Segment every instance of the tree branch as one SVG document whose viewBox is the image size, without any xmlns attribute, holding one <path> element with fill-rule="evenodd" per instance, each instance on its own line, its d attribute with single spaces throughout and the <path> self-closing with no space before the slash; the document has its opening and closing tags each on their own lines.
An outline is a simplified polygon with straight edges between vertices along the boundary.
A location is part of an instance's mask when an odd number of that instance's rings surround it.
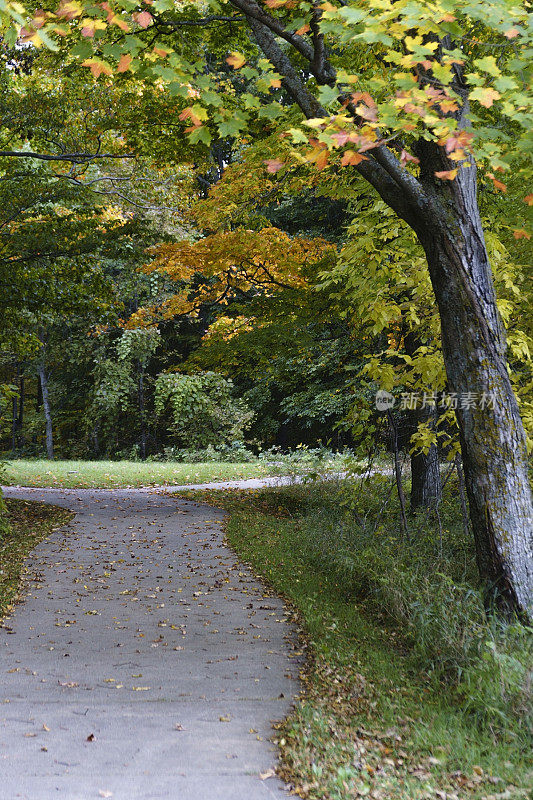
<svg viewBox="0 0 533 800">
<path fill-rule="evenodd" d="M 125 154 L 121 155 L 106 153 L 97 153 L 93 154 L 87 153 L 72 153 L 51 155 L 38 153 L 27 151 L 0 151 L 0 157 L 10 157 L 31 158 L 46 161 L 64 161 L 81 164 L 89 162 L 96 159 L 126 159 L 135 158 L 135 154 Z"/>
<path fill-rule="evenodd" d="M 185 26 L 204 26 L 212 23 L 225 22 L 241 22 L 246 21 L 246 18 L 241 16 L 227 16 L 211 15 L 201 19 L 195 20 L 166 20 L 161 18 L 160 16 L 154 15 L 155 25 L 156 28 L 165 27 L 171 28 L 175 30 Z"/>
<path fill-rule="evenodd" d="M 286 30 L 280 20 L 265 12 L 258 4 L 255 0 L 230 0 L 231 4 L 243 12 L 250 23 L 254 20 L 260 23 L 274 33 L 282 38 L 290 44 L 312 65 L 314 58 L 314 48 L 303 37 Z"/>
<path fill-rule="evenodd" d="M 353 168 L 373 186 L 385 202 L 393 208 L 399 216 L 410 224 L 420 213 L 425 201 L 425 195 L 421 185 L 402 166 L 392 153 L 383 144 Z M 329 115 L 307 88 L 288 57 L 279 46 L 272 31 L 253 17 L 248 20 L 256 42 L 275 68 L 283 77 L 283 83 L 304 114 L 308 118 L 325 117 Z M 378 158 L 374 155 L 379 150 Z"/>
<path fill-rule="evenodd" d="M 279 45 L 271 30 L 253 16 L 248 18 L 248 22 L 256 42 L 265 55 L 273 65 L 277 72 L 283 76 L 282 83 L 308 119 L 320 116 L 327 116 L 326 112 L 315 97 L 310 93 L 289 58 Z"/>
<path fill-rule="evenodd" d="M 322 15 L 322 11 L 314 1 L 310 26 L 313 36 L 314 55 L 312 65 L 312 71 L 316 79 L 319 84 L 328 84 L 334 82 L 335 78 L 335 73 L 332 69 L 327 59 L 324 36 L 320 29 L 320 22 Z"/>
</svg>

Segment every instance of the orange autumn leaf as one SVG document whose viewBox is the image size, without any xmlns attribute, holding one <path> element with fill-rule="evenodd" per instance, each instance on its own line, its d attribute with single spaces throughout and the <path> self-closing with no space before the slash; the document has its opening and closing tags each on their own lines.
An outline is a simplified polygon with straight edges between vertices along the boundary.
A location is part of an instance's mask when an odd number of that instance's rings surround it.
<svg viewBox="0 0 533 800">
<path fill-rule="evenodd" d="M 480 104 L 486 108 L 489 108 L 493 105 L 494 101 L 500 99 L 501 96 L 499 92 L 489 87 L 478 87 L 470 94 L 471 99 L 477 100 Z"/>
<path fill-rule="evenodd" d="M 504 192 L 504 194 L 507 190 L 507 189 L 506 185 L 500 181 L 496 179 L 493 173 L 487 173 L 487 177 L 488 177 L 492 180 L 494 188 L 498 191 Z"/>
<path fill-rule="evenodd" d="M 531 238 L 531 234 L 530 234 L 524 229 L 515 229 L 517 230 L 513 230 L 513 235 L 516 240 L 518 240 L 524 238 L 528 240 L 532 239 Z"/>
<path fill-rule="evenodd" d="M 284 167 L 285 163 L 277 159 L 269 159 L 264 162 L 267 168 L 267 172 L 272 173 L 276 173 Z"/>
<path fill-rule="evenodd" d="M 246 63 L 246 59 L 240 52 L 234 51 L 226 58 L 226 62 L 234 69 L 238 69 L 242 67 Z"/>
<path fill-rule="evenodd" d="M 454 180 L 458 172 L 458 168 L 449 170 L 439 171 L 434 173 L 437 178 L 450 181 Z"/>
<path fill-rule="evenodd" d="M 152 15 L 146 11 L 133 14 L 133 17 L 138 24 L 143 28 L 147 28 L 151 23 L 153 19 Z"/>
<path fill-rule="evenodd" d="M 113 24 L 120 28 L 123 32 L 130 33 L 130 28 L 124 19 L 117 15 L 109 14 L 107 19 L 110 24 Z"/>
<path fill-rule="evenodd" d="M 519 29 L 513 26 L 513 27 L 504 32 L 504 36 L 509 39 L 511 39 L 516 38 L 519 34 L 520 33 Z"/>
<path fill-rule="evenodd" d="M 341 166 L 358 165 L 361 161 L 366 160 L 364 156 L 352 150 L 346 150 L 343 154 L 341 162 Z"/>
<path fill-rule="evenodd" d="M 179 118 L 180 120 L 185 121 L 186 119 L 190 119 L 194 127 L 201 126 L 202 122 L 195 112 L 192 107 L 187 107 L 180 113 Z"/>
<path fill-rule="evenodd" d="M 120 58 L 118 65 L 117 70 L 120 73 L 127 71 L 130 67 L 132 60 L 132 56 L 129 54 L 123 54 Z"/>
<path fill-rule="evenodd" d="M 96 79 L 102 74 L 111 76 L 113 73 L 111 68 L 109 64 L 99 59 L 87 59 L 82 62 L 82 66 L 86 66 L 90 68 L 91 72 Z"/>
</svg>

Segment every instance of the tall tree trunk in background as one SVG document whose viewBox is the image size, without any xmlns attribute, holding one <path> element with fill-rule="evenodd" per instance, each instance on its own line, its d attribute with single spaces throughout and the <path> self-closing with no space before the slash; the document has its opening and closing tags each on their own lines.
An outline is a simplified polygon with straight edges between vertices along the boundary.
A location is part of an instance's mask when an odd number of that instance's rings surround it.
<svg viewBox="0 0 533 800">
<path fill-rule="evenodd" d="M 390 431 L 391 443 L 394 459 L 394 471 L 398 497 L 400 508 L 400 517 L 403 535 L 409 543 L 410 537 L 407 523 L 405 498 L 402 481 L 402 473 L 399 455 L 398 440 L 398 428 L 390 409 L 387 413 Z"/>
<path fill-rule="evenodd" d="M 19 421 L 18 398 L 16 394 L 12 397 L 12 451 L 14 456 L 16 451 L 17 445 L 17 429 Z M 16 381 L 19 385 L 20 367 L 18 362 L 16 364 Z"/>
<path fill-rule="evenodd" d="M 24 436 L 23 432 L 25 399 L 25 388 L 24 363 L 20 371 L 19 392 L 19 399 L 18 404 L 19 408 L 18 415 L 18 421 L 17 423 L 19 435 L 19 446 L 24 446 Z"/>
<path fill-rule="evenodd" d="M 140 416 L 140 457 L 143 462 L 146 458 L 146 441 L 147 437 L 146 426 L 145 403 L 144 384 L 144 367 L 139 359 L 138 366 L 138 396 Z"/>
<path fill-rule="evenodd" d="M 423 226 L 418 226 L 417 234 L 425 251 L 441 320 L 442 344 L 449 389 L 466 402 L 458 402 L 456 412 L 459 429 L 465 479 L 479 570 L 487 588 L 487 604 L 495 604 L 504 612 L 518 611 L 531 619 L 533 615 L 533 508 L 528 476 L 528 465 L 525 433 L 506 366 L 506 340 L 497 308 L 491 272 L 476 198 L 476 169 L 473 163 L 446 186 L 435 182 L 434 173 L 443 168 L 441 149 L 433 145 L 421 145 L 422 180 L 426 182 L 435 200 Z"/>
<path fill-rule="evenodd" d="M 442 495 L 442 485 L 438 449 L 436 445 L 432 444 L 427 453 L 420 451 L 411 453 L 410 459 L 411 465 L 411 485 L 410 506 L 412 513 L 422 508 L 429 509 L 434 508 L 441 499 Z M 411 409 L 408 414 L 409 438 L 417 431 L 419 424 L 428 424 L 433 430 L 436 426 L 437 414 L 436 407 L 427 406 Z M 404 337 L 406 354 L 413 356 L 418 348 L 422 344 L 416 332 L 410 332 Z M 432 387 L 427 387 L 428 394 L 432 392 Z"/>
<path fill-rule="evenodd" d="M 18 411 L 17 404 L 17 397 L 15 394 L 12 399 L 12 449 L 13 455 L 15 455 L 17 444 L 17 436 L 16 438 L 17 430 Z"/>
<path fill-rule="evenodd" d="M 46 370 L 45 358 L 46 350 L 43 342 L 41 349 L 41 360 L 38 367 L 38 372 L 42 394 L 43 408 L 45 420 L 45 431 L 47 459 L 54 459 L 53 430 L 49 397 L 48 376 Z"/>
<path fill-rule="evenodd" d="M 410 506 L 412 513 L 421 508 L 431 509 L 435 507 L 442 497 L 442 485 L 437 445 L 432 444 L 427 453 L 420 451 L 411 453 L 411 485 Z M 436 411 L 429 407 L 413 409 L 410 414 L 413 432 L 417 430 L 419 424 L 425 423 L 434 429 L 436 422 Z"/>
</svg>

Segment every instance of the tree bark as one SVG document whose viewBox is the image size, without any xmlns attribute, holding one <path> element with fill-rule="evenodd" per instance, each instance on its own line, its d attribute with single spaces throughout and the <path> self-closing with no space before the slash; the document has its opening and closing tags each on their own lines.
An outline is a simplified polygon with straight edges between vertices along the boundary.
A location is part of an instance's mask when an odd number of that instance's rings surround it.
<svg viewBox="0 0 533 800">
<path fill-rule="evenodd" d="M 13 455 L 15 455 L 17 443 L 16 439 L 17 429 L 18 412 L 17 403 L 17 397 L 15 394 L 12 399 L 12 451 Z"/>
<path fill-rule="evenodd" d="M 54 457 L 53 430 L 49 394 L 48 377 L 45 366 L 44 345 L 42 351 L 42 357 L 38 368 L 43 404 L 43 408 L 45 420 L 45 431 L 47 458 L 52 460 Z"/>
<path fill-rule="evenodd" d="M 493 282 L 476 198 L 476 171 L 474 163 L 462 168 L 454 181 L 435 183 L 434 172 L 442 168 L 441 155 L 436 148 L 425 147 L 421 161 L 422 175 L 433 198 L 430 210 L 416 232 L 425 251 L 441 321 L 443 353 L 449 389 L 457 398 L 456 417 L 458 422 L 466 486 L 479 570 L 486 587 L 487 606 L 495 605 L 505 612 L 518 611 L 530 619 L 533 613 L 533 509 L 529 484 L 525 433 L 507 370 L 505 335 L 497 309 Z"/>
<path fill-rule="evenodd" d="M 24 421 L 25 392 L 25 380 L 23 372 L 24 367 L 23 366 L 20 374 L 19 393 L 19 409 L 18 418 L 19 440 L 19 446 L 24 446 L 24 435 L 23 431 Z"/>
</svg>

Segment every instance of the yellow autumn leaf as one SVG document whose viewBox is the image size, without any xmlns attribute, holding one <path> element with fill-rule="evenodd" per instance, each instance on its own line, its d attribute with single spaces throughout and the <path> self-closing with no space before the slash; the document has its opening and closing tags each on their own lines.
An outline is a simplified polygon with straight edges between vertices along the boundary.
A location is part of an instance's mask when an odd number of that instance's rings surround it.
<svg viewBox="0 0 533 800">
<path fill-rule="evenodd" d="M 226 62 L 235 69 L 241 68 L 246 62 L 246 58 L 240 53 L 236 51 L 232 51 L 230 55 L 226 58 Z"/>
</svg>

